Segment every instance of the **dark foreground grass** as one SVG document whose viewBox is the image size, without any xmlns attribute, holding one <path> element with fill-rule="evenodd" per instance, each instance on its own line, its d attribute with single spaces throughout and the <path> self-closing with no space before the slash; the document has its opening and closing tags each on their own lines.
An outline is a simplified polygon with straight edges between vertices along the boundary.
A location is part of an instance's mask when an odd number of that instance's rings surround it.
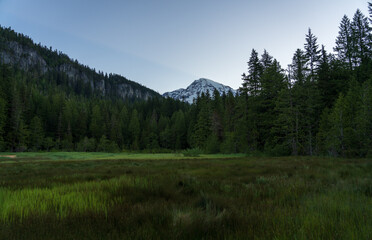
<svg viewBox="0 0 372 240">
<path fill-rule="evenodd" d="M 364 159 L 297 158 L 260 158 L 228 157 L 189 159 L 178 157 L 162 159 L 145 156 L 141 159 L 114 156 L 90 155 L 82 156 L 72 152 L 71 156 L 65 153 L 63 157 L 35 154 L 22 155 L 16 159 L 0 158 L 0 239 L 372 239 L 372 160 Z"/>
</svg>

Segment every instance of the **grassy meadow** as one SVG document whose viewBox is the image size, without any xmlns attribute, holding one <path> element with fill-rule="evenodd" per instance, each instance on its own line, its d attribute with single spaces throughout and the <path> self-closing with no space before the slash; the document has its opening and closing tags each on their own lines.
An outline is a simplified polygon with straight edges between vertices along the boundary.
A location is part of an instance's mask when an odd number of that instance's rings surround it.
<svg viewBox="0 0 372 240">
<path fill-rule="evenodd" d="M 372 239 L 372 159 L 343 159 L 308 157 L 283 157 L 279 158 L 259 157 L 249 157 L 242 155 L 201 155 L 197 157 L 185 157 L 181 154 L 139 154 L 81 153 L 20 153 L 14 158 L 9 157 L 10 153 L 2 153 L 0 157 L 0 239 Z"/>
</svg>

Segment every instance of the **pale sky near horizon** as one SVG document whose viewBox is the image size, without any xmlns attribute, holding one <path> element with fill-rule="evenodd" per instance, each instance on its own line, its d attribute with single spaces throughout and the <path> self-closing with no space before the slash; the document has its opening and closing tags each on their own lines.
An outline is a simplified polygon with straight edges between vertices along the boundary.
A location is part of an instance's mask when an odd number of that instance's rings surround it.
<svg viewBox="0 0 372 240">
<path fill-rule="evenodd" d="M 62 0 L 0 0 L 0 25 L 8 27 L 29 36 L 36 42 L 61 51 L 83 64 L 108 73 L 116 73 L 140 83 L 161 93 L 187 87 L 194 80 L 204 77 L 237 88 L 242 84 L 241 74 L 247 71 L 247 64 L 252 48 L 256 49 L 261 55 L 264 49 L 280 62 L 283 69 L 289 64 L 296 49 L 304 46 L 306 33 L 310 27 L 317 38 L 319 44 L 325 44 L 327 51 L 332 51 L 340 22 L 345 13 L 351 19 L 358 8 L 368 17 L 368 0 L 314 0 L 310 1 L 300 0 L 263 0 L 259 1 L 243 0 L 159 0 L 155 1 L 145 0 Z"/>
</svg>

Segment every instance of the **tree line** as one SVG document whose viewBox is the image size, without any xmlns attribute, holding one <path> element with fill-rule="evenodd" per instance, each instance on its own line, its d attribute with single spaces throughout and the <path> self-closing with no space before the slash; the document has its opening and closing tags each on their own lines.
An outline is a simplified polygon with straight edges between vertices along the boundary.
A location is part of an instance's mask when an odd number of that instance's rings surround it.
<svg viewBox="0 0 372 240">
<path fill-rule="evenodd" d="M 244 113 L 242 117 L 246 121 L 245 142 L 249 149 L 269 152 L 278 155 L 308 155 L 353 156 L 364 157 L 371 154 L 372 130 L 372 38 L 370 23 L 372 18 L 368 18 L 358 9 L 351 20 L 344 15 L 339 27 L 339 33 L 335 42 L 334 53 L 327 53 L 324 46 L 319 46 L 317 38 L 309 28 L 303 48 L 297 49 L 288 68 L 285 72 L 276 60 L 265 51 L 261 56 L 253 49 L 248 62 L 248 73 L 242 75 L 243 83 L 240 96 Z M 368 3 L 371 14 L 372 3 Z"/>
<path fill-rule="evenodd" d="M 176 100 L 154 97 L 147 101 L 135 100 L 124 100 L 114 96 L 103 97 L 93 94 L 83 85 L 69 85 L 67 76 L 54 73 L 41 74 L 37 69 L 23 71 L 14 66 L 0 65 L 0 151 L 49 151 L 53 150 L 74 151 L 175 151 L 192 148 L 197 148 L 209 153 L 265 152 L 272 155 L 320 155 L 350 157 L 364 157 L 372 155 L 372 45 L 371 18 L 367 17 L 358 9 L 351 20 L 346 15 L 342 18 L 339 28 L 339 33 L 335 41 L 334 53 L 328 53 L 323 46 L 319 45 L 317 38 L 309 27 L 303 47 L 296 50 L 293 56 L 291 64 L 284 70 L 278 61 L 265 50 L 261 55 L 253 48 L 248 63 L 248 71 L 242 75 L 242 85 L 235 96 L 231 93 L 220 95 L 218 91 L 202 94 L 190 105 Z M 50 61 L 58 64 L 58 55 L 50 54 Z M 372 14 L 372 3 L 368 4 Z"/>
<path fill-rule="evenodd" d="M 42 150 L 49 151 L 53 150 L 68 151 L 110 151 L 156 149 L 175 149 L 172 135 L 175 127 L 181 121 L 185 124 L 185 117 L 183 113 L 188 108 L 188 104 L 170 99 L 154 98 L 147 101 L 130 99 L 124 100 L 110 96 L 106 97 L 93 95 L 88 97 L 74 86 L 62 85 L 57 84 L 56 75 L 50 74 L 40 76 L 37 71 L 23 71 L 3 64 L 0 68 L 0 147 L 2 151 L 38 151 Z M 187 147 L 178 143 L 178 148 Z"/>
</svg>

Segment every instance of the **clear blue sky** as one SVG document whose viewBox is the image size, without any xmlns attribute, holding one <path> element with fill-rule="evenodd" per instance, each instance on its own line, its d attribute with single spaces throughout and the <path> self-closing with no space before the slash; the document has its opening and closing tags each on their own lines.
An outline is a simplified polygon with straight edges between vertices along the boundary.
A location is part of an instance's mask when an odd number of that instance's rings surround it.
<svg viewBox="0 0 372 240">
<path fill-rule="evenodd" d="M 358 7 L 364 14 L 368 14 L 366 0 L 235 0 L 121 0 L 0 0 L 0 24 L 30 36 L 36 42 L 60 50 L 82 63 L 98 70 L 120 74 L 155 90 L 161 93 L 188 86 L 193 80 L 203 77 L 237 88 L 241 85 L 241 74 L 246 71 L 248 58 L 253 47 L 261 54 L 265 49 L 278 60 L 284 68 L 289 64 L 296 49 L 303 47 L 309 26 L 318 38 L 318 42 L 325 45 L 328 51 L 332 51 L 340 22 L 345 13 L 351 18 Z"/>
</svg>

